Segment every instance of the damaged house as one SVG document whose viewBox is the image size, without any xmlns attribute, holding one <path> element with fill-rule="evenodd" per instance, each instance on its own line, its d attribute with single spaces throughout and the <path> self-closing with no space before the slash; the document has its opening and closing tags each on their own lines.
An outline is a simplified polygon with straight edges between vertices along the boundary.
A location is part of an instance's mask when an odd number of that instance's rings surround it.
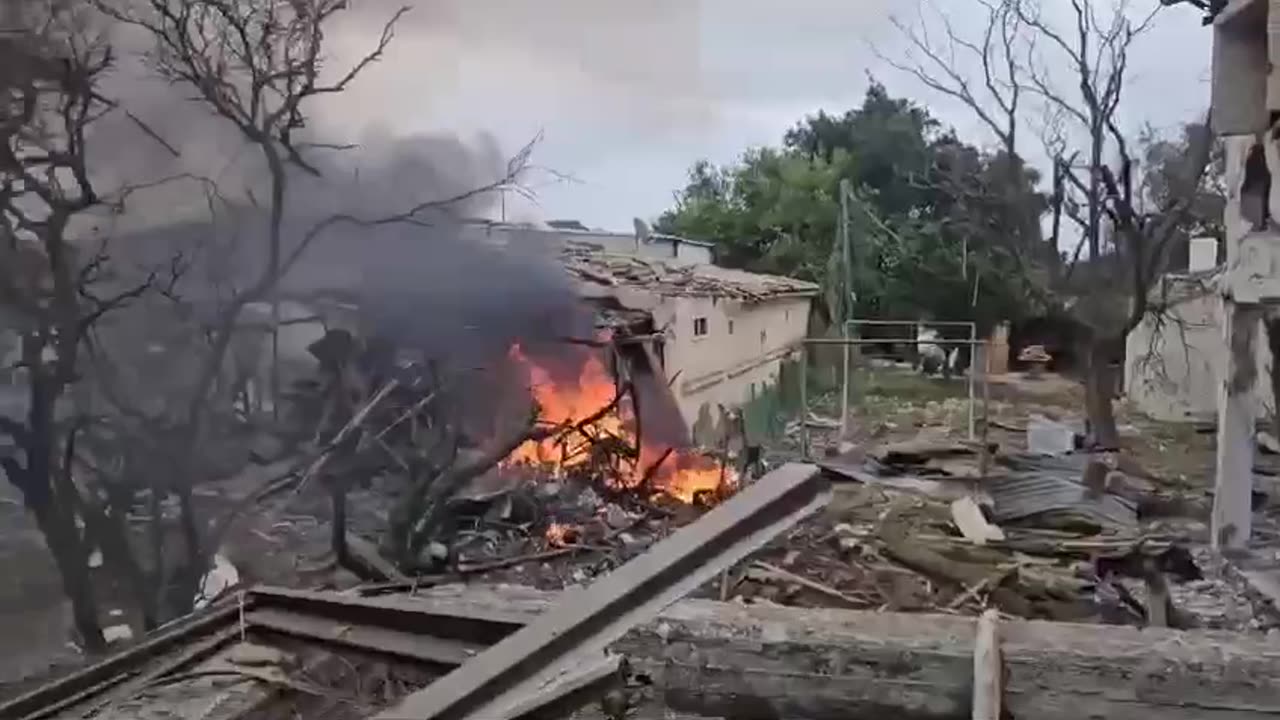
<svg viewBox="0 0 1280 720">
<path fill-rule="evenodd" d="M 739 409 L 775 389 L 783 363 L 806 336 L 812 300 L 820 291 L 816 284 L 788 278 L 744 272 L 706 264 L 696 264 L 604 252 L 585 244 L 563 250 L 564 267 L 577 279 L 581 296 L 602 306 L 641 313 L 651 321 L 655 337 L 654 352 L 670 384 L 678 407 L 696 445 L 715 446 L 724 432 L 723 423 L 728 411 Z"/>
<path fill-rule="evenodd" d="M 555 221 L 545 227 L 470 221 L 459 228 L 466 241 L 508 249 L 522 245 L 539 247 L 544 254 L 557 255 L 575 282 L 577 295 L 609 315 L 628 317 L 624 322 L 635 325 L 634 333 L 651 336 L 651 353 L 669 382 L 685 426 L 698 446 L 719 446 L 725 413 L 746 408 L 776 388 L 783 361 L 807 334 L 812 302 L 820 291 L 816 283 L 719 267 L 712 262 L 712 244 L 652 232 L 638 219 L 634 234 L 589 229 L 573 221 Z"/>
<path fill-rule="evenodd" d="M 710 244 L 651 233 L 638 221 L 635 234 L 553 226 L 536 227 L 501 223 L 469 222 L 431 228 L 387 227 L 361 233 L 359 253 L 350 251 L 356 239 L 344 234 L 320 237 L 282 283 L 280 362 L 286 377 L 307 371 L 315 362 L 306 349 L 329 329 L 371 323 L 435 354 L 456 355 L 461 362 L 483 363 L 521 342 L 556 343 L 590 334 L 583 320 L 582 301 L 595 310 L 597 328 L 627 325 L 626 333 L 643 339 L 657 375 L 666 379 L 684 425 L 696 445 L 718 446 L 725 415 L 769 394 L 777 384 L 783 363 L 806 335 L 812 302 L 820 290 L 815 283 L 724 268 L 711 263 Z M 259 410 L 267 408 L 271 360 L 270 307 L 262 302 L 245 308 L 242 334 L 231 354 L 227 371 Z M 207 230 L 183 226 L 159 229 L 130 240 L 129 247 L 155 247 L 147 255 L 162 257 L 178 236 L 191 245 L 207 244 Z M 481 274 L 491 279 L 487 284 L 473 282 Z"/>
</svg>

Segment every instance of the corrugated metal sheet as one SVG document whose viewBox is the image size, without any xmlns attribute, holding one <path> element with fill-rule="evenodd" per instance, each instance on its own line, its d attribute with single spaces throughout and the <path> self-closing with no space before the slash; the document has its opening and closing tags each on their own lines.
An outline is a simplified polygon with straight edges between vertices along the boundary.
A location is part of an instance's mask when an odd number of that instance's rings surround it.
<svg viewBox="0 0 1280 720">
<path fill-rule="evenodd" d="M 1070 455 L 1058 457 L 1045 457 L 1026 455 L 1014 455 L 1002 458 L 1001 462 L 1011 470 L 1007 476 L 988 478 L 983 484 L 994 502 L 993 519 L 997 523 L 1050 513 L 1069 513 L 1107 527 L 1131 528 L 1137 524 L 1136 506 L 1126 499 L 1107 493 L 1091 498 L 1081 480 L 1089 456 L 1083 455 Z"/>
</svg>

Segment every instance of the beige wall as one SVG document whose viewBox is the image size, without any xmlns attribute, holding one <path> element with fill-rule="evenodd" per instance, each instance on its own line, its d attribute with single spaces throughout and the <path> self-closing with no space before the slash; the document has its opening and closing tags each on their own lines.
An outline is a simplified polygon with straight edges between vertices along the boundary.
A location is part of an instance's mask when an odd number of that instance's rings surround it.
<svg viewBox="0 0 1280 720">
<path fill-rule="evenodd" d="M 793 346 L 807 335 L 811 298 L 789 297 L 751 304 L 716 298 L 676 297 L 666 299 L 654 315 L 658 325 L 668 327 L 664 362 L 667 377 L 680 373 L 673 387 L 679 407 L 697 442 L 704 443 L 714 436 L 721 408 L 730 409 L 751 400 L 754 387 L 757 392 L 776 383 L 782 361 Z M 706 319 L 706 335 L 695 336 L 695 319 Z"/>
<path fill-rule="evenodd" d="M 1167 319 L 1161 325 L 1149 317 L 1129 334 L 1126 351 L 1126 393 L 1139 411 L 1154 419 L 1165 421 L 1213 421 L 1217 416 L 1219 365 L 1225 358 L 1222 322 L 1222 299 L 1211 292 L 1175 305 L 1170 312 L 1178 321 Z M 1261 321 L 1258 328 L 1257 361 L 1259 376 L 1255 391 L 1259 404 L 1259 417 L 1269 416 L 1274 406 L 1269 381 L 1271 358 Z"/>
</svg>

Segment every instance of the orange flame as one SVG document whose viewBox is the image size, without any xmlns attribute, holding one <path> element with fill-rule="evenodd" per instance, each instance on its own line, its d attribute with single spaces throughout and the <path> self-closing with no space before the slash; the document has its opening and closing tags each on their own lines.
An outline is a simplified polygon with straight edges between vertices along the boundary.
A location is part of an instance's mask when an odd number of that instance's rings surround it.
<svg viewBox="0 0 1280 720">
<path fill-rule="evenodd" d="M 531 392 L 540 409 L 540 421 L 554 426 L 575 427 L 591 419 L 585 429 L 597 438 L 611 436 L 625 440 L 632 447 L 636 446 L 636 425 L 631 407 L 623 403 L 602 413 L 615 399 L 616 383 L 596 353 L 587 354 L 575 381 L 556 382 L 552 373 L 529 358 L 517 344 L 510 349 L 510 358 L 526 372 Z M 655 445 L 640 438 L 639 460 L 628 463 L 606 482 L 618 489 L 639 488 L 648 479 L 654 489 L 687 503 L 719 495 L 736 486 L 737 478 L 733 471 L 711 458 L 695 451 Z M 505 460 L 507 464 L 530 464 L 549 468 L 558 475 L 591 461 L 592 443 L 579 433 L 566 432 L 541 441 L 529 441 L 518 448 Z"/>
<path fill-rule="evenodd" d="M 564 547 L 576 541 L 578 533 L 578 528 L 568 525 L 557 523 L 551 523 L 547 528 L 545 532 L 545 538 L 548 544 L 553 547 Z"/>
</svg>

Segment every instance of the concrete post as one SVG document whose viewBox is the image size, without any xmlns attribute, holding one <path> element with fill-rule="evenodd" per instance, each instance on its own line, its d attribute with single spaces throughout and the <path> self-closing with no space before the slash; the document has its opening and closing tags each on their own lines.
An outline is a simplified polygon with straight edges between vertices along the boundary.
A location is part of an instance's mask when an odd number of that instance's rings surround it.
<svg viewBox="0 0 1280 720">
<path fill-rule="evenodd" d="M 1247 545 L 1251 530 L 1254 447 L 1254 426 L 1257 415 L 1257 404 L 1254 395 L 1257 374 L 1256 347 L 1259 322 L 1262 316 L 1262 305 L 1236 304 L 1229 298 L 1223 298 L 1223 321 L 1224 355 L 1218 365 L 1220 371 L 1215 494 L 1212 517 L 1212 539 L 1215 549 L 1244 549 Z"/>
</svg>

